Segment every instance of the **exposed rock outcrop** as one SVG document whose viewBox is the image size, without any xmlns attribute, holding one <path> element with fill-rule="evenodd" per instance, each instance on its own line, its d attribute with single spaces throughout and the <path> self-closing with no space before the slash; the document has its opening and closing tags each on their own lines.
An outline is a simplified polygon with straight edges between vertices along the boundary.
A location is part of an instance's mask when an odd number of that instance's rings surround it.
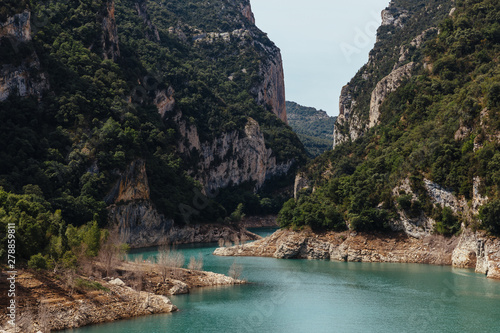
<svg viewBox="0 0 500 333">
<path fill-rule="evenodd" d="M 251 7 L 250 1 L 244 1 L 244 2 L 240 4 L 241 10 L 242 13 L 244 17 L 248 19 L 248 20 L 251 24 L 255 24 L 255 18 L 253 13 Z"/>
<path fill-rule="evenodd" d="M 382 22 L 381 24 L 382 26 L 387 25 L 392 25 L 398 28 L 403 28 L 407 18 L 410 16 L 408 10 L 394 7 L 390 7 L 390 8 L 383 10 L 381 14 L 382 18 Z"/>
<path fill-rule="evenodd" d="M 167 218 L 158 212 L 149 200 L 142 201 L 133 201 L 126 204 L 116 204 L 108 207 L 109 215 L 109 224 L 118 226 L 121 240 L 127 243 L 133 248 L 153 246 L 165 243 L 165 238 L 168 234 L 174 225 L 173 220 Z"/>
<path fill-rule="evenodd" d="M 36 54 L 34 52 L 31 57 L 27 58 L 20 66 L 4 65 L 0 70 L 0 101 L 6 100 L 13 92 L 22 97 L 33 96 L 41 97 L 43 92 L 49 89 L 49 84 L 46 76 L 43 72 L 39 72 L 40 67 L 40 63 Z M 33 73 L 38 73 L 38 75 L 33 75 Z"/>
<path fill-rule="evenodd" d="M 106 12 L 103 18 L 102 23 L 103 32 L 102 39 L 102 43 L 104 55 L 105 59 L 111 59 L 114 61 L 120 56 L 119 41 L 118 34 L 115 17 L 115 4 L 114 0 L 108 0 L 106 7 Z"/>
<path fill-rule="evenodd" d="M 297 195 L 300 191 L 304 189 L 308 189 L 310 185 L 310 180 L 302 173 L 297 173 L 294 184 L 294 198 L 297 199 Z"/>
<path fill-rule="evenodd" d="M 174 90 L 171 86 L 166 90 L 157 91 L 155 97 L 154 102 L 157 107 L 158 111 L 162 118 L 164 117 L 167 112 L 173 111 L 175 106 Z"/>
<path fill-rule="evenodd" d="M 146 165 L 145 161 L 141 159 L 137 159 L 130 164 L 127 169 L 122 175 L 119 181 L 115 185 L 106 198 L 105 201 L 109 203 L 114 202 L 127 202 L 137 200 L 150 200 L 150 192 L 146 170 Z"/>
<path fill-rule="evenodd" d="M 334 147 L 345 142 L 353 141 L 364 135 L 366 131 L 377 124 L 380 116 L 380 106 L 388 96 L 398 88 L 404 80 L 411 76 L 412 71 L 419 69 L 419 65 L 407 62 L 415 55 L 425 42 L 437 33 L 437 23 L 448 14 L 451 4 L 446 4 L 413 5 L 403 1 L 393 0 L 382 13 L 382 24 L 377 33 L 377 41 L 374 48 L 370 53 L 368 63 L 362 67 L 354 77 L 342 90 L 340 97 L 339 116 L 334 127 Z M 433 18 L 429 20 L 421 20 L 424 16 Z M 430 66 L 424 64 L 424 68 Z M 410 42 L 406 42 L 410 38 Z"/>
<path fill-rule="evenodd" d="M 179 132 L 185 139 L 179 142 L 179 151 L 187 155 L 198 154 L 197 170 L 193 176 L 204 185 L 205 191 L 210 192 L 232 185 L 236 185 L 246 182 L 255 182 L 256 189 L 260 188 L 266 180 L 279 175 L 287 173 L 295 161 L 289 161 L 285 163 L 277 163 L 276 158 L 270 149 L 266 147 L 264 136 L 258 123 L 249 117 L 244 133 L 236 131 L 225 133 L 211 142 L 201 143 L 195 126 L 189 125 L 178 117 Z"/>
<path fill-rule="evenodd" d="M 260 74 L 263 78 L 262 82 L 253 89 L 257 96 L 257 102 L 262 105 L 270 105 L 273 111 L 283 122 L 287 123 L 285 91 L 283 64 L 280 51 L 277 47 L 272 48 L 262 45 L 265 48 L 268 55 L 261 65 Z"/>
<path fill-rule="evenodd" d="M 41 271 L 34 274 L 28 271 L 19 270 L 16 282 L 17 329 L 8 323 L 7 311 L 0 313 L 0 332 L 19 333 L 33 333 L 41 331 L 45 332 L 79 327 L 146 315 L 175 312 L 177 308 L 167 296 L 186 293 L 195 288 L 214 286 L 244 284 L 246 281 L 211 272 L 180 268 L 170 269 L 165 276 L 157 265 L 149 263 L 122 262 L 117 268 L 118 277 L 107 279 L 102 279 L 98 277 L 89 278 L 76 275 L 68 271 L 61 271 L 56 274 L 49 271 Z M 4 272 L 0 272 L 0 278 L 5 279 Z M 7 290 L 0 285 L 2 292 Z M 100 268 L 98 263 L 94 268 Z"/>
<path fill-rule="evenodd" d="M 488 278 L 500 279 L 500 239 L 493 237 L 489 237 L 481 232 L 473 232 L 467 229 L 458 237 L 454 236 L 449 238 L 433 235 L 428 235 L 419 239 L 405 236 L 407 235 L 401 233 L 387 234 L 370 234 L 343 232 L 339 233 L 333 232 L 318 234 L 308 231 L 294 231 L 283 229 L 266 238 L 247 244 L 230 247 L 219 248 L 214 251 L 214 255 L 227 256 L 254 256 L 271 257 L 283 259 L 327 259 L 341 261 L 368 262 L 421 263 L 429 264 L 452 265 L 456 267 L 473 268 L 479 273 L 486 274 Z"/>
<path fill-rule="evenodd" d="M 122 241 L 128 243 L 132 247 L 144 247 L 156 245 L 161 243 L 165 236 L 173 226 L 173 221 L 158 212 L 150 200 L 150 190 L 147 177 L 145 160 L 138 159 L 132 162 L 127 168 L 105 199 L 110 206 L 108 207 L 109 215 L 109 223 L 118 227 L 120 235 Z"/>
<path fill-rule="evenodd" d="M 418 216 L 414 217 L 410 216 L 403 210 L 398 210 L 399 219 L 391 221 L 391 225 L 390 226 L 393 231 L 402 231 L 411 237 L 422 239 L 423 238 L 432 235 L 436 221 L 422 213 Z M 401 193 L 405 193 L 411 195 L 411 201 L 417 201 L 418 199 L 416 194 L 412 192 L 409 179 L 405 178 L 391 192 L 396 199 Z M 396 201 L 395 204 L 397 206 Z"/>
<path fill-rule="evenodd" d="M 457 197 L 450 191 L 429 180 L 424 178 L 423 183 L 426 191 L 432 202 L 436 206 L 445 207 L 449 207 L 456 216 L 460 216 L 465 223 L 461 228 L 465 230 L 465 225 L 473 222 L 477 220 L 477 215 L 481 206 L 487 202 L 487 198 L 482 196 L 479 192 L 480 178 L 475 177 L 473 187 L 473 196 L 470 203 L 462 197 Z M 429 236 L 434 232 L 434 227 L 437 222 L 422 211 L 419 216 L 413 217 L 408 216 L 404 211 L 399 210 L 399 219 L 392 221 L 391 228 L 395 231 L 404 231 L 407 235 L 417 238 L 423 238 Z M 411 190 L 410 181 L 407 177 L 401 181 L 400 184 L 393 189 L 392 193 L 395 198 L 404 193 L 411 195 L 413 203 L 418 200 L 417 195 Z"/>
<path fill-rule="evenodd" d="M 245 38 L 250 36 L 250 31 L 245 29 L 237 29 L 231 32 L 215 32 L 201 33 L 197 34 L 192 37 L 195 44 L 200 44 L 204 43 L 211 44 L 218 41 L 222 41 L 226 43 L 230 43 L 232 41 L 241 41 L 245 40 Z"/>
<path fill-rule="evenodd" d="M 484 232 L 473 232 L 467 229 L 461 234 L 458 246 L 454 249 L 452 259 L 453 266 L 469 268 L 474 268 L 477 273 L 485 274 L 490 278 L 500 279 L 500 242 L 499 238 L 487 236 Z"/>
<path fill-rule="evenodd" d="M 398 88 L 400 87 L 404 80 L 409 78 L 413 69 L 416 65 L 412 62 L 409 63 L 392 71 L 392 72 L 387 76 L 377 83 L 376 87 L 373 91 L 371 96 L 368 127 L 370 128 L 375 126 L 378 122 L 380 115 L 380 107 L 390 93 L 394 92 Z"/>
<path fill-rule="evenodd" d="M 23 12 L 15 15 L 11 17 L 8 17 L 6 22 L 0 22 L 0 38 L 5 37 L 10 39 L 14 39 L 13 43 L 26 42 L 31 41 L 32 38 L 31 33 L 31 12 L 27 10 Z"/>
<path fill-rule="evenodd" d="M 224 248 L 219 248 L 214 251 L 214 255 L 229 256 L 256 256 L 271 257 L 283 259 L 327 259 L 340 261 L 371 262 L 415 263 L 438 264 L 451 264 L 452 253 L 458 241 L 457 237 L 447 238 L 440 236 L 429 236 L 423 239 L 410 238 L 401 233 L 387 234 L 368 234 L 344 232 L 340 233 L 330 232 L 319 235 L 309 231 L 293 231 L 284 229 L 276 232 L 272 235 L 261 240 L 242 245 Z"/>
<path fill-rule="evenodd" d="M 0 102 L 5 100 L 13 93 L 17 93 L 20 97 L 33 96 L 37 96 L 40 98 L 45 90 L 49 89 L 49 84 L 46 75 L 40 71 L 40 63 L 37 54 L 34 52 L 26 58 L 21 60 L 20 65 L 4 64 L 0 70 Z M 19 44 L 28 42 L 32 40 L 31 29 L 31 12 L 27 10 L 8 18 L 6 22 L 0 23 L 0 39 L 4 38 L 3 42 L 12 44 L 10 45 L 0 45 L 0 47 L 11 47 L 17 54 L 19 51 Z"/>
<path fill-rule="evenodd" d="M 333 139 L 333 148 L 342 143 L 347 142 L 350 140 L 355 140 L 362 135 L 365 125 L 354 111 L 356 104 L 356 100 L 352 97 L 351 88 L 349 85 L 345 85 L 342 89 L 339 101 L 339 115 L 334 126 Z"/>
<path fill-rule="evenodd" d="M 20 290 L 17 298 L 19 315 L 26 320 L 17 320 L 17 329 L 6 322 L 4 315 L 0 316 L 0 331 L 12 333 L 32 333 L 42 331 L 52 331 L 68 329 L 146 315 L 173 312 L 177 310 L 176 306 L 165 296 L 143 291 L 137 291 L 123 284 L 117 283 L 108 283 L 102 280 L 98 283 L 92 282 L 100 286 L 100 289 L 75 292 L 68 286 L 64 284 L 69 281 L 61 281 L 53 276 L 48 277 L 41 274 L 35 276 L 29 273 L 21 273 L 17 280 Z M 31 307 L 25 307 L 29 303 Z"/>
<path fill-rule="evenodd" d="M 201 243 L 218 242 L 220 238 L 233 242 L 241 239 L 254 240 L 260 237 L 243 229 L 234 226 L 209 224 L 205 225 L 191 225 L 183 227 L 174 226 L 174 221 L 159 213 L 150 199 L 150 194 L 145 161 L 138 158 L 130 164 L 104 200 L 108 203 L 109 221 L 111 226 L 117 226 L 122 241 L 127 243 L 134 248 L 146 247 L 166 244 Z"/>
</svg>

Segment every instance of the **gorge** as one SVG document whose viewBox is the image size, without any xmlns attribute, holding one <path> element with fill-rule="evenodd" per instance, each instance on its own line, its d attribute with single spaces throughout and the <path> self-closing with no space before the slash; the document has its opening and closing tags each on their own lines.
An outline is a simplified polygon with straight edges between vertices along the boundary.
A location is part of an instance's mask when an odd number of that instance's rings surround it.
<svg viewBox="0 0 500 333">
<path fill-rule="evenodd" d="M 383 12 L 377 40 L 367 62 L 340 92 L 339 116 L 327 134 L 322 126 L 333 120 L 321 111 L 286 102 L 282 54 L 277 46 L 256 25 L 249 0 L 180 0 L 8 1 L 0 12 L 0 232 L 3 245 L 15 239 L 17 267 L 6 265 L 10 247 L 0 248 L 3 283 L 11 269 L 18 269 L 20 328 L 8 326 L 7 313 L 0 314 L 2 329 L 9 332 L 72 328 L 150 314 L 154 316 L 81 328 L 77 332 L 228 331 L 330 331 L 332 326 L 341 331 L 475 331 L 494 332 L 498 326 L 500 263 L 500 147 L 499 4 L 492 0 L 392 0 Z M 263 238 L 244 226 L 280 226 L 279 230 Z M 6 284 L 1 284 L 0 306 L 9 304 Z M 133 249 L 123 263 L 124 251 Z"/>
</svg>

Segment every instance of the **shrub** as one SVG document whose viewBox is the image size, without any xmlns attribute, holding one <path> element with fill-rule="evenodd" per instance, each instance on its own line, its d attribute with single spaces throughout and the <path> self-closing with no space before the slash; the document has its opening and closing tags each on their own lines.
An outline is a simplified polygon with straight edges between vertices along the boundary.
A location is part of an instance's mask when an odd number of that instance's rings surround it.
<svg viewBox="0 0 500 333">
<path fill-rule="evenodd" d="M 75 281 L 75 287 L 81 291 L 86 290 L 102 290 L 107 292 L 111 291 L 109 289 L 103 286 L 99 283 L 94 281 L 90 281 L 80 278 L 76 278 Z"/>
<path fill-rule="evenodd" d="M 41 253 L 37 253 L 39 254 L 32 255 L 29 260 L 28 263 L 28 267 L 34 269 L 40 270 L 41 269 L 47 269 L 47 260 Z"/>
<path fill-rule="evenodd" d="M 500 235 L 500 199 L 492 201 L 485 205 L 481 208 L 479 216 L 482 223 L 485 229 L 494 234 Z"/>
<path fill-rule="evenodd" d="M 455 234 L 459 232 L 461 227 L 461 224 L 458 218 L 454 214 L 450 207 L 444 207 L 439 214 L 434 227 L 434 231 L 440 234 L 445 235 L 450 235 Z"/>
<path fill-rule="evenodd" d="M 387 229 L 389 220 L 389 215 L 387 211 L 383 209 L 370 208 L 364 210 L 359 214 L 350 214 L 350 229 L 357 231 L 367 231 L 382 230 Z"/>
</svg>

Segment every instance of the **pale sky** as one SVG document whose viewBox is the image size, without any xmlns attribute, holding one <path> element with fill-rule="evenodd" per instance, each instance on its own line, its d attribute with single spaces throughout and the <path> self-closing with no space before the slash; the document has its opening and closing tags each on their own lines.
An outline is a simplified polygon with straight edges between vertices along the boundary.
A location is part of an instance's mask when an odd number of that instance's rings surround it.
<svg viewBox="0 0 500 333">
<path fill-rule="evenodd" d="M 286 93 L 286 99 L 303 105 L 325 110 L 330 116 L 338 115 L 338 101 L 341 89 L 368 60 L 368 55 L 375 42 L 376 30 L 381 22 L 381 11 L 389 5 L 389 0 L 353 0 L 349 1 L 327 0 L 250 0 L 258 28 L 269 34 L 269 38 L 281 49 L 284 65 Z"/>
</svg>

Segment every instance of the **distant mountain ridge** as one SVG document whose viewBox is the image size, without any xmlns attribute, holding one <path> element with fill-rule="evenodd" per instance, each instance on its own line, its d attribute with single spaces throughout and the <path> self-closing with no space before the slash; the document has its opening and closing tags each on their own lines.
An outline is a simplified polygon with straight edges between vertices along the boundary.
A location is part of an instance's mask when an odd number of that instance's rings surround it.
<svg viewBox="0 0 500 333">
<path fill-rule="evenodd" d="M 330 116 L 323 110 L 318 110 L 312 107 L 303 106 L 291 101 L 287 101 L 286 104 L 288 123 L 297 134 L 299 138 L 302 142 L 308 154 L 312 157 L 316 157 L 332 148 L 333 134 L 333 128 L 337 117 Z"/>
</svg>

